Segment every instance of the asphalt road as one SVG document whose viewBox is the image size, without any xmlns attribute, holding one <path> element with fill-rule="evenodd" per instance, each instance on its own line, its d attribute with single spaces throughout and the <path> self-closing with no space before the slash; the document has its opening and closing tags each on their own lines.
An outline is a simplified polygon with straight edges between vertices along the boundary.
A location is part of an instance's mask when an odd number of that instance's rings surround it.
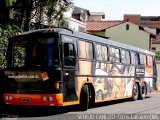
<svg viewBox="0 0 160 120">
<path fill-rule="evenodd" d="M 74 106 L 66 107 L 62 110 L 59 108 L 33 108 L 33 107 L 25 109 L 26 108 L 9 108 L 9 110 L 4 110 L 2 113 L 2 120 L 75 120 L 80 119 L 78 120 L 90 119 L 94 120 L 95 119 L 114 119 L 112 120 L 119 119 L 142 119 L 146 120 L 146 119 L 150 120 L 153 119 L 157 120 L 160 119 L 160 93 L 157 93 L 150 96 L 143 100 L 132 101 L 129 99 L 122 100 L 110 101 L 98 104 L 97 103 L 94 107 L 90 108 L 86 111 L 79 111 L 78 108 L 80 106 Z"/>
</svg>

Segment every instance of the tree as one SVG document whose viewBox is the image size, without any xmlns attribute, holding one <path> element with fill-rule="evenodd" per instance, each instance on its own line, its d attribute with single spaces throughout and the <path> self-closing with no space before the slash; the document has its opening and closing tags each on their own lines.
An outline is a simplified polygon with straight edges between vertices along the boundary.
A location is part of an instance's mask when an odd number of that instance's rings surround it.
<svg viewBox="0 0 160 120">
<path fill-rule="evenodd" d="M 31 24 L 31 20 L 34 20 L 34 22 L 36 26 L 35 28 L 41 28 L 41 24 L 42 25 L 45 23 L 50 23 L 54 21 L 54 20 L 58 20 L 62 19 L 62 13 L 67 10 L 67 6 L 71 3 L 65 0 L 1 0 L 0 3 L 0 11 L 1 9 L 0 18 L 0 24 L 13 24 L 19 26 L 17 27 L 21 27 L 26 31 L 28 31 L 30 28 Z"/>
<path fill-rule="evenodd" d="M 6 66 L 6 56 L 5 58 L 8 42 L 7 40 L 9 37 L 13 37 L 11 36 L 15 35 L 16 32 L 22 32 L 23 30 L 22 29 L 17 27 L 18 26 L 12 25 L 0 25 L 0 69 L 4 69 Z"/>
</svg>

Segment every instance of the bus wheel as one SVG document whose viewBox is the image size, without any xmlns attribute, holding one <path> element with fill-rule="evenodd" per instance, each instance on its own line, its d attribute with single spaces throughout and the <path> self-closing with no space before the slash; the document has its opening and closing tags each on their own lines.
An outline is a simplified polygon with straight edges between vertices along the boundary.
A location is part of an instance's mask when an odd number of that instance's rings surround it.
<svg viewBox="0 0 160 120">
<path fill-rule="evenodd" d="M 80 98 L 80 107 L 82 111 L 86 111 L 88 109 L 89 103 L 89 98 L 90 98 L 89 94 L 88 85 L 84 85 L 82 88 Z"/>
<path fill-rule="evenodd" d="M 144 82 L 143 82 L 140 88 L 139 95 L 139 97 L 141 100 L 145 98 L 146 94 L 146 86 Z"/>
<path fill-rule="evenodd" d="M 132 100 L 136 101 L 138 99 L 138 95 L 139 91 L 137 83 L 134 83 L 133 87 L 132 96 Z"/>
</svg>

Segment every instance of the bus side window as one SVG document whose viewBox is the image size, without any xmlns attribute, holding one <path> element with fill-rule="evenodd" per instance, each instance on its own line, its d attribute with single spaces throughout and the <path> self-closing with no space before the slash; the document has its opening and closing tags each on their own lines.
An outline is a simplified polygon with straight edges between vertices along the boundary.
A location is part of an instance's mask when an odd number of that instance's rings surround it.
<svg viewBox="0 0 160 120">
<path fill-rule="evenodd" d="M 120 62 L 120 50 L 116 48 L 110 47 L 109 56 L 109 60 L 112 62 Z"/>
<path fill-rule="evenodd" d="M 130 52 L 131 54 L 131 64 L 135 65 L 135 53 L 134 52 Z"/>
<path fill-rule="evenodd" d="M 144 65 L 144 55 L 140 53 L 139 56 L 141 66 L 142 65 Z"/>
<path fill-rule="evenodd" d="M 93 59 L 94 55 L 93 54 L 93 43 L 87 41 L 79 40 L 78 43 L 78 54 L 79 58 L 84 59 L 94 60 Z"/>
<path fill-rule="evenodd" d="M 96 44 L 96 60 L 103 61 L 107 61 L 108 59 L 108 50 L 106 46 L 102 45 Z"/>
<path fill-rule="evenodd" d="M 64 65 L 69 66 L 75 66 L 75 51 L 74 44 L 70 43 L 64 43 Z"/>
<path fill-rule="evenodd" d="M 148 56 L 144 55 L 144 65 L 147 66 L 147 57 Z"/>
<path fill-rule="evenodd" d="M 130 51 L 126 51 L 126 62 L 127 64 L 131 64 L 131 58 Z"/>
<path fill-rule="evenodd" d="M 138 53 L 135 53 L 135 63 L 136 65 L 140 64 L 139 55 Z"/>
<path fill-rule="evenodd" d="M 126 54 L 125 50 L 121 50 L 121 62 L 125 64 L 126 62 Z"/>
<path fill-rule="evenodd" d="M 153 65 L 153 61 L 152 57 L 147 55 L 147 65 L 148 67 L 152 67 Z"/>
</svg>

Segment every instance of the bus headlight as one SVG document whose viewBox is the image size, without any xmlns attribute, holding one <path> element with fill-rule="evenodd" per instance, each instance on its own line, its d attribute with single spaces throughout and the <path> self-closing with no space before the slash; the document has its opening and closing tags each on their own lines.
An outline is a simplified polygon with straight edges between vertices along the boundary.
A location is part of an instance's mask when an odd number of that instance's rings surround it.
<svg viewBox="0 0 160 120">
<path fill-rule="evenodd" d="M 53 101 L 53 97 L 51 95 L 49 98 L 50 103 L 51 102 Z"/>
<path fill-rule="evenodd" d="M 44 102 L 48 100 L 47 99 L 44 95 L 42 98 L 43 103 Z"/>
</svg>

